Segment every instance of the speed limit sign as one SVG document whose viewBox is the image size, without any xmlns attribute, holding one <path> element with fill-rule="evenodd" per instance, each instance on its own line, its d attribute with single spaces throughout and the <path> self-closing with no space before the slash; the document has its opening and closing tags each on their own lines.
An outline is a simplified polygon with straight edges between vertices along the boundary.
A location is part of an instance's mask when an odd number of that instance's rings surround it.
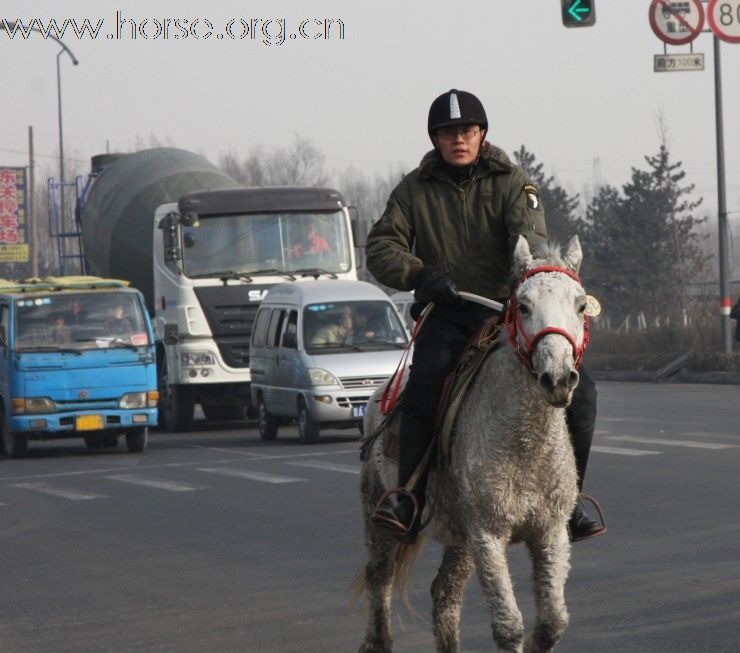
<svg viewBox="0 0 740 653">
<path fill-rule="evenodd" d="M 718 38 L 733 43 L 740 43 L 740 0 L 710 0 L 707 10 L 709 25 Z"/>
</svg>

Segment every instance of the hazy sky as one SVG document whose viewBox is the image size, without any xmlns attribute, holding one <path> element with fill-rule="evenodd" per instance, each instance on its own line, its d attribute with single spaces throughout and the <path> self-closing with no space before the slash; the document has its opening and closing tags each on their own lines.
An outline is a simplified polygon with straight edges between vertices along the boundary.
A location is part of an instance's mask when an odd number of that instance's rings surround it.
<svg viewBox="0 0 740 653">
<path fill-rule="evenodd" d="M 429 102 L 451 86 L 475 92 L 484 102 L 491 125 L 490 138 L 510 152 L 524 143 L 569 190 L 577 192 L 594 179 L 597 158 L 603 180 L 617 185 L 627 181 L 631 167 L 659 148 L 658 115 L 664 116 L 671 150 L 705 199 L 704 210 L 716 220 L 716 165 L 712 34 L 701 34 L 694 42 L 694 51 L 707 55 L 704 72 L 653 73 L 653 54 L 663 52 L 663 45 L 652 32 L 648 20 L 649 0 L 595 0 L 597 20 L 595 27 L 567 30 L 561 23 L 559 0 L 415 1 L 203 1 L 185 0 L 53 1 L 2 0 L 3 16 L 11 19 L 104 20 L 99 38 L 77 39 L 70 29 L 63 40 L 81 62 L 77 67 L 63 54 L 62 75 L 65 152 L 81 160 L 105 150 L 129 150 L 151 134 L 187 149 L 203 152 L 213 161 L 229 150 L 243 156 L 255 145 L 286 145 L 299 133 L 324 150 L 329 167 L 337 169 L 353 164 L 362 170 L 383 172 L 396 163 L 412 169 L 429 146 L 425 126 Z M 0 165 L 22 165 L 27 162 L 27 126 L 34 126 L 38 164 L 54 162 L 57 150 L 56 44 L 37 35 L 12 41 L 0 33 L 0 56 L 4 89 L 0 112 Z M 736 220 L 740 215 L 740 44 L 722 43 L 728 207 Z M 297 38 L 278 44 L 280 18 L 286 18 L 288 32 L 295 32 L 303 19 L 308 36 L 319 33 L 314 19 L 338 18 L 344 23 L 344 40 L 338 38 L 335 24 L 329 40 Z M 218 39 L 231 19 L 274 19 L 267 29 L 273 45 L 266 45 L 258 23 L 258 39 Z M 131 23 L 125 22 L 121 39 L 115 38 L 117 13 L 140 24 L 148 18 L 145 33 L 156 34 L 156 20 L 171 19 L 169 38 L 131 39 Z M 196 38 L 178 38 L 174 20 L 189 26 L 197 17 Z M 669 52 L 689 52 L 689 46 L 669 46 Z M 241 21 L 231 24 L 234 35 L 242 34 Z"/>
</svg>

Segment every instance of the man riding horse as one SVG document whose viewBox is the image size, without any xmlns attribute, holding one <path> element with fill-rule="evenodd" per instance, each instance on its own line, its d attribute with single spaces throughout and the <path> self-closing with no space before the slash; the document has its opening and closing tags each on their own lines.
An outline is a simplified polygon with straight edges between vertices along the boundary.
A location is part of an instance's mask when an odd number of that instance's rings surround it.
<svg viewBox="0 0 740 653">
<path fill-rule="evenodd" d="M 411 496 L 400 489 L 410 480 L 434 436 L 434 416 L 444 380 L 470 339 L 485 319 L 497 314 L 491 309 L 461 299 L 458 289 L 504 303 L 511 292 L 512 251 L 520 234 L 534 247 L 547 241 L 544 210 L 537 188 L 500 148 L 485 140 L 489 124 L 483 106 L 474 94 L 453 89 L 434 99 L 428 114 L 428 133 L 435 148 L 424 156 L 418 168 L 407 175 L 391 193 L 384 213 L 368 234 L 366 251 L 368 268 L 379 282 L 399 290 L 415 290 L 416 316 L 428 302 L 434 302 L 434 308 L 418 333 L 411 366 L 400 409 L 398 488 L 376 509 L 372 520 L 402 542 L 413 543 L 419 530 L 426 486 L 426 472 L 420 476 Z M 580 381 L 566 414 L 578 475 L 578 490 L 582 487 L 596 419 L 596 388 L 586 371 L 581 367 Z M 577 541 L 604 533 L 604 525 L 590 518 L 578 502 L 568 524 L 572 541 Z"/>
</svg>

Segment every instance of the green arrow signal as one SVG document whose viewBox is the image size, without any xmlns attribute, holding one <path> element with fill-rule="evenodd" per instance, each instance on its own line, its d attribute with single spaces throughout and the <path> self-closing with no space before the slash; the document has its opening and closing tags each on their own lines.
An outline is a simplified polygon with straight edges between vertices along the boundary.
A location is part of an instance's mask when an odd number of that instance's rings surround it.
<svg viewBox="0 0 740 653">
<path fill-rule="evenodd" d="M 576 0 L 571 6 L 568 10 L 568 12 L 575 20 L 580 21 L 585 20 L 578 14 L 588 14 L 590 10 L 584 7 L 580 7 L 581 0 Z"/>
</svg>

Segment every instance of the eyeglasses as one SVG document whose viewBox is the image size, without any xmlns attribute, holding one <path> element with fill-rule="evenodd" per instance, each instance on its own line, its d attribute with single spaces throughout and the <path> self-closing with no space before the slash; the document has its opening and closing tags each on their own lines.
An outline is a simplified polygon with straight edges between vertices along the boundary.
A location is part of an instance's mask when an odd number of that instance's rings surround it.
<svg viewBox="0 0 740 653">
<path fill-rule="evenodd" d="M 471 126 L 459 127 L 450 126 L 446 127 L 437 128 L 437 135 L 441 138 L 447 140 L 455 140 L 459 135 L 465 140 L 471 139 L 479 134 L 481 130 L 478 126 Z"/>
</svg>

